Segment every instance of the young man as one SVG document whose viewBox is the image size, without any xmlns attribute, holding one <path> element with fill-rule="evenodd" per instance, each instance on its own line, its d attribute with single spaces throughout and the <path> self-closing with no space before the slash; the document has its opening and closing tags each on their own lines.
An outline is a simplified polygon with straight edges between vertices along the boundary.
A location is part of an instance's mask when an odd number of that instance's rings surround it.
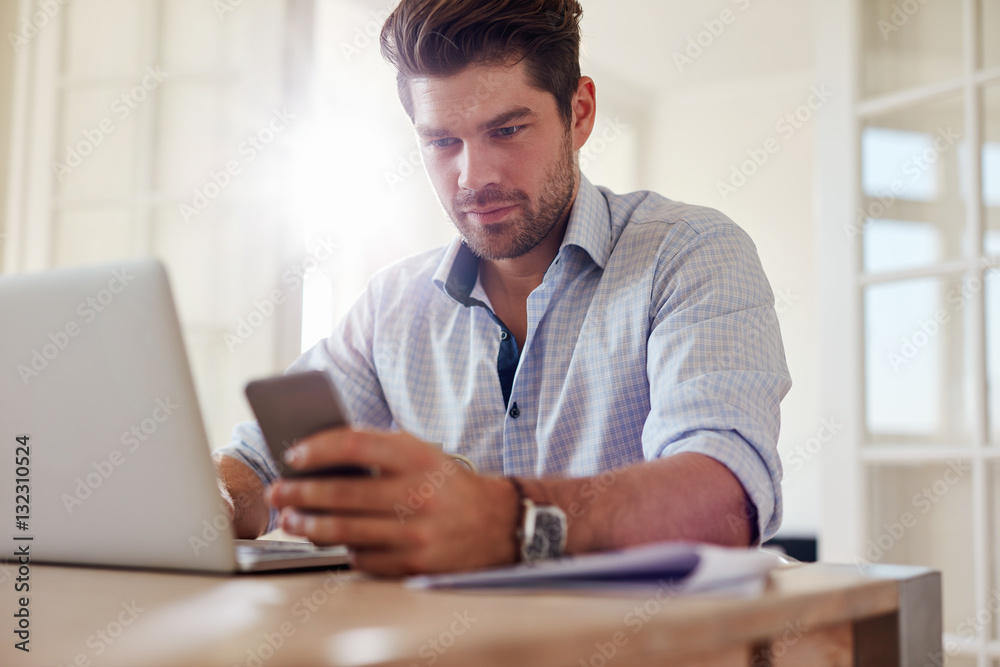
<svg viewBox="0 0 1000 667">
<path fill-rule="evenodd" d="M 513 0 L 496 4 L 472 0 L 402 0 L 382 29 L 382 52 L 397 69 L 400 98 L 412 121 L 434 189 L 461 236 L 449 246 L 400 261 L 379 273 L 333 335 L 303 355 L 289 370 L 325 369 L 340 390 L 354 426 L 317 433 L 294 448 L 289 464 L 305 468 L 338 462 L 376 466 L 381 475 L 371 479 L 278 480 L 255 423 L 241 424 L 217 459 L 222 480 L 232 495 L 238 534 L 253 537 L 276 525 L 321 544 L 345 543 L 353 548 L 357 568 L 379 574 L 461 570 L 670 539 L 748 545 L 772 535 L 780 523 L 779 403 L 790 386 L 771 291 L 747 234 L 717 211 L 679 204 L 647 191 L 617 196 L 580 176 L 576 156 L 595 125 L 595 83 L 579 73 L 579 4 L 574 0 Z M 478 475 L 458 468 L 447 453 L 465 454 L 478 465 Z"/>
</svg>

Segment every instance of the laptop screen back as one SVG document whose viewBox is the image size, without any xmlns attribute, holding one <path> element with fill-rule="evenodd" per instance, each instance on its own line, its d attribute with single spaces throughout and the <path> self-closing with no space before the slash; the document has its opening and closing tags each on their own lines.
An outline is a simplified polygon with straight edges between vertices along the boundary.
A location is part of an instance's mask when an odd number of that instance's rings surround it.
<svg viewBox="0 0 1000 667">
<path fill-rule="evenodd" d="M 22 520 L 9 515 L 10 530 L 30 547 L 31 558 L 38 561 L 232 572 L 235 562 L 229 522 L 217 488 L 207 440 L 165 271 L 155 259 L 2 277 L 0 281 L 0 482 L 8 512 L 20 504 Z M 19 460 L 15 456 L 18 438 L 28 438 Z"/>
</svg>

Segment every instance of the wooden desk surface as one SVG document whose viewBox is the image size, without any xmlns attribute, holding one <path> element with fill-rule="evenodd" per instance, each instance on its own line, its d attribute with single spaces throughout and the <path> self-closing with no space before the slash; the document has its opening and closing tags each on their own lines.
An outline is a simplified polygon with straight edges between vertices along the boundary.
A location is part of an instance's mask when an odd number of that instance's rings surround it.
<svg viewBox="0 0 1000 667">
<path fill-rule="evenodd" d="M 373 580 L 354 573 L 328 572 L 223 577 L 34 565 L 31 569 L 31 653 L 15 650 L 11 632 L 16 601 L 10 580 L 2 584 L 0 665 L 227 666 L 404 665 L 466 666 L 639 665 L 730 665 L 855 664 L 842 657 L 853 651 L 850 629 L 859 619 L 890 618 L 900 605 L 897 579 L 863 576 L 851 566 L 804 565 L 775 571 L 764 595 L 752 598 L 670 598 L 657 586 L 640 593 L 410 591 L 395 581 Z M 825 652 L 821 662 L 801 662 L 804 650 Z M 802 638 L 825 635 L 818 646 Z"/>
</svg>

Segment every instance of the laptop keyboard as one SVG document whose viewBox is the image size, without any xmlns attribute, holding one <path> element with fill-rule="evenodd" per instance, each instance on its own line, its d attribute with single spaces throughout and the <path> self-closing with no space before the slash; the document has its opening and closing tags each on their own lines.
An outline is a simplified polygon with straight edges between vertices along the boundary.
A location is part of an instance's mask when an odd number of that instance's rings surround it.
<svg viewBox="0 0 1000 667">
<path fill-rule="evenodd" d="M 318 547 L 312 543 L 270 540 L 236 539 L 236 545 L 237 553 L 258 554 L 285 554 L 289 553 L 312 554 L 327 548 L 325 547 Z"/>
<path fill-rule="evenodd" d="M 317 546 L 307 542 L 237 539 L 235 544 L 236 558 L 240 570 L 258 572 L 264 571 L 319 567 L 325 568 L 334 567 L 346 567 L 349 560 L 349 551 L 344 545 L 326 546 Z"/>
</svg>

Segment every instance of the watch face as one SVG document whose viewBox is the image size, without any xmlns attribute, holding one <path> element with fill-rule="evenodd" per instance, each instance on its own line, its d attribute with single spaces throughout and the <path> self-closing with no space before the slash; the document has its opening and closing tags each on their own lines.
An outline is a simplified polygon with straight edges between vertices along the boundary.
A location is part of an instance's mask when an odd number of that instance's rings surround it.
<svg viewBox="0 0 1000 667">
<path fill-rule="evenodd" d="M 564 546 L 567 522 L 564 514 L 558 507 L 536 506 L 535 529 L 530 543 L 524 549 L 524 560 L 529 561 L 561 557 Z"/>
</svg>

